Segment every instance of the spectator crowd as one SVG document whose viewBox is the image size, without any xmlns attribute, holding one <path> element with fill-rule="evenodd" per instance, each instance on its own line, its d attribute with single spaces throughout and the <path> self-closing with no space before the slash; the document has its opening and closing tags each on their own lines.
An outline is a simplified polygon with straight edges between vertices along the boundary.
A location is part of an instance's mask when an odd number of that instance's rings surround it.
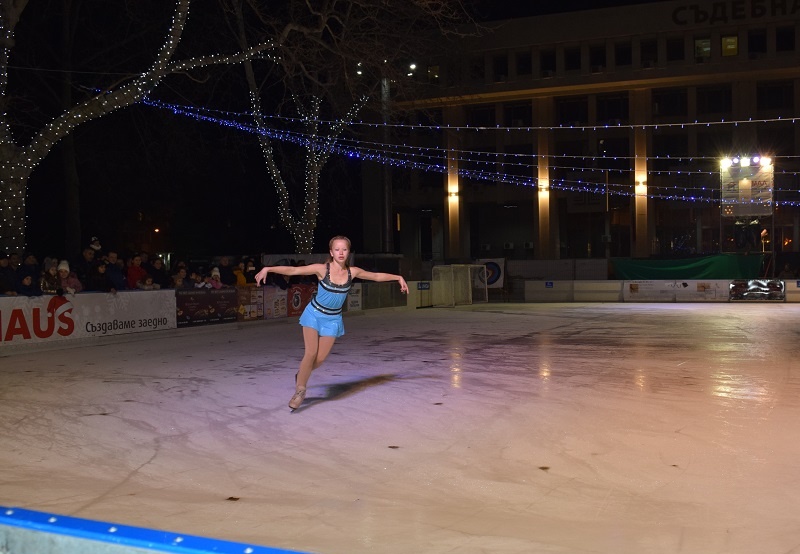
<svg viewBox="0 0 800 554">
<path fill-rule="evenodd" d="M 98 237 L 92 237 L 91 241 L 74 260 L 61 260 L 46 256 L 41 263 L 34 253 L 0 252 L 0 295 L 13 296 L 37 296 L 45 294 L 57 295 L 90 292 L 112 293 L 123 290 L 146 290 L 211 288 L 216 289 L 254 284 L 258 269 L 254 258 L 243 258 L 233 265 L 230 257 L 224 256 L 207 271 L 202 267 L 191 268 L 186 262 L 178 261 L 169 271 L 161 257 L 150 258 L 147 252 L 135 253 L 124 258 L 115 250 L 103 250 Z"/>
</svg>

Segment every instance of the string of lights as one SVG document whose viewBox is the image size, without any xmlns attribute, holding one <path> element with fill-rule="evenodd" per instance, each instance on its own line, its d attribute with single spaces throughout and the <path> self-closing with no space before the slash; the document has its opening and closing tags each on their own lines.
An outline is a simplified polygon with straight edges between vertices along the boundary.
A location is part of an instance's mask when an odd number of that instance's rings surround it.
<svg viewBox="0 0 800 554">
<path fill-rule="evenodd" d="M 532 176 L 537 165 L 505 160 L 527 159 L 533 161 L 542 158 L 552 162 L 571 160 L 599 162 L 632 160 L 635 156 L 599 156 L 555 155 L 542 156 L 535 154 L 505 153 L 471 150 L 450 150 L 439 147 L 421 147 L 404 144 L 388 144 L 365 141 L 344 137 L 320 142 L 319 137 L 295 131 L 264 126 L 259 127 L 237 119 L 247 118 L 252 122 L 252 115 L 234 112 L 224 112 L 191 106 L 173 104 L 146 98 L 143 103 L 181 115 L 251 133 L 261 133 L 273 140 L 283 141 L 314 149 L 320 149 L 347 157 L 412 169 L 442 173 L 448 172 L 443 162 L 449 153 L 459 162 L 458 175 L 466 179 L 535 187 L 538 181 L 534 177 L 517 174 L 527 171 Z M 647 196 L 651 198 L 689 202 L 719 202 L 717 187 L 699 185 L 695 186 L 661 185 L 650 182 Z M 589 180 L 558 178 L 550 180 L 551 189 L 594 194 L 610 194 L 622 196 L 635 196 L 630 184 L 607 183 L 602 180 Z M 554 163 L 549 165 L 550 169 L 569 173 L 586 172 L 596 176 L 608 174 L 625 176 L 626 181 L 633 169 L 604 169 Z M 648 161 L 664 161 L 688 163 L 699 162 L 713 164 L 718 168 L 719 158 L 699 156 L 669 156 L 658 155 L 646 157 Z M 691 169 L 651 170 L 649 175 L 680 176 L 719 176 L 718 170 Z M 296 122 L 304 119 L 264 116 L 264 119 Z M 796 206 L 800 201 L 783 200 L 773 202 L 777 205 Z M 754 199 L 742 203 L 759 204 L 765 201 Z M 757 123 L 772 120 L 749 120 L 745 123 Z M 342 122 L 318 121 L 327 125 L 331 125 Z M 782 171 L 787 175 L 796 175 L 800 172 Z M 778 189 L 787 192 L 800 192 L 793 189 Z M 233 118 L 215 116 L 224 113 Z M 549 127 L 550 131 L 565 127 Z M 510 174 L 497 168 L 512 170 Z M 359 123 L 348 121 L 347 126 Z"/>
</svg>

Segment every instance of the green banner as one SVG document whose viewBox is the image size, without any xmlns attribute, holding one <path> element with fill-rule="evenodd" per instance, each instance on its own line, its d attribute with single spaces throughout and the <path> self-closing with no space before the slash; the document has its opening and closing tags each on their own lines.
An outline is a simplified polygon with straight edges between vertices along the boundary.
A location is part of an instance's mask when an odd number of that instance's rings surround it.
<svg viewBox="0 0 800 554">
<path fill-rule="evenodd" d="M 754 255 L 720 255 L 698 258 L 671 260 L 662 260 L 615 258 L 612 261 L 615 279 L 626 280 L 717 279 L 756 279 L 760 277 L 764 257 L 761 253 Z"/>
</svg>

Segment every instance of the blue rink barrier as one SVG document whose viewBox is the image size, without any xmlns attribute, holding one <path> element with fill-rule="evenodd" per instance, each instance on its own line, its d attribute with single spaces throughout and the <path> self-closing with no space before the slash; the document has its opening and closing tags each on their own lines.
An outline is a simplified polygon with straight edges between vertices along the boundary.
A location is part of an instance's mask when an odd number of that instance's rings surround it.
<svg viewBox="0 0 800 554">
<path fill-rule="evenodd" d="M 146 554 L 154 552 L 164 552 L 186 554 L 206 554 L 210 553 L 229 554 L 297 554 L 297 552 L 177 533 L 90 520 L 17 508 L 0 507 L 0 550 L 4 554 Z"/>
</svg>

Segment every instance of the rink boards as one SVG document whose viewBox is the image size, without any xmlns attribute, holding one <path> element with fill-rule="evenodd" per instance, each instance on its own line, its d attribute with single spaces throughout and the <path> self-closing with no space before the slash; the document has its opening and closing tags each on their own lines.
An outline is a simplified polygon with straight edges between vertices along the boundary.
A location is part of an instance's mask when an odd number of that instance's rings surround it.
<svg viewBox="0 0 800 554">
<path fill-rule="evenodd" d="M 762 280 L 641 280 L 621 281 L 617 280 L 575 281 L 543 281 L 525 280 L 524 297 L 526 302 L 725 302 L 748 301 L 785 302 L 800 302 L 800 280 L 785 281 L 774 279 Z"/>
<path fill-rule="evenodd" d="M 297 552 L 152 529 L 78 518 L 17 508 L 0 507 L 0 543 L 3 554 L 149 554 L 156 552 L 191 554 L 277 554 Z"/>
</svg>

